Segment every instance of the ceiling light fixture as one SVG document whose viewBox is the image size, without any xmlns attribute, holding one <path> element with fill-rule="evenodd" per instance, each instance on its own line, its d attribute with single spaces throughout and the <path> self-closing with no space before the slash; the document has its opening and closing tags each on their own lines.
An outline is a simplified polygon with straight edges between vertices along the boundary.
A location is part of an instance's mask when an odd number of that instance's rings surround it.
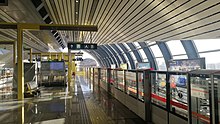
<svg viewBox="0 0 220 124">
<path fill-rule="evenodd" d="M 78 3 L 78 0 L 75 1 Z"/>
</svg>

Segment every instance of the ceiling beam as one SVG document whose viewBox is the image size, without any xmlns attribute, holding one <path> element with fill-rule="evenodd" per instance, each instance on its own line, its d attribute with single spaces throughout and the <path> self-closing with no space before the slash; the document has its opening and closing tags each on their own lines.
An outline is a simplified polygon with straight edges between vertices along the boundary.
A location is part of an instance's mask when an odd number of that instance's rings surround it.
<svg viewBox="0 0 220 124">
<path fill-rule="evenodd" d="M 97 26 L 89 25 L 77 25 L 61 24 L 37 24 L 21 23 L 0 23 L 0 29 L 17 29 L 19 24 L 20 25 L 24 28 L 23 29 L 40 30 L 58 30 L 75 31 L 93 31 L 97 32 L 98 31 L 98 27 Z"/>
<path fill-rule="evenodd" d="M 15 44 L 15 41 L 0 41 L 0 44 L 7 44 L 11 45 Z"/>
</svg>

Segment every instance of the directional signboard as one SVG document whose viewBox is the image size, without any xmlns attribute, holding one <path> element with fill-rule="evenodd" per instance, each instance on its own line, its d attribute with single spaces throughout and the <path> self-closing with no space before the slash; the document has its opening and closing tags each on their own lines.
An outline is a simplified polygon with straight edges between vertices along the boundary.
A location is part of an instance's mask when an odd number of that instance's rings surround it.
<svg viewBox="0 0 220 124">
<path fill-rule="evenodd" d="M 83 58 L 76 58 L 74 59 L 72 60 L 74 61 L 83 61 Z"/>
<path fill-rule="evenodd" d="M 97 44 L 87 43 L 82 43 L 70 42 L 72 43 L 68 43 L 68 49 L 74 50 L 87 49 L 85 50 L 93 49 L 97 49 Z"/>
</svg>

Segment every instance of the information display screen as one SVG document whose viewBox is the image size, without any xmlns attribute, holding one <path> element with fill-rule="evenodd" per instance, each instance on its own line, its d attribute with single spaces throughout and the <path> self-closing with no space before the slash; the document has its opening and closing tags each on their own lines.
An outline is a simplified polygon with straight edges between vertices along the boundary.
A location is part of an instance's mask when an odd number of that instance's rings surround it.
<svg viewBox="0 0 220 124">
<path fill-rule="evenodd" d="M 65 71 L 65 63 L 62 61 L 57 62 L 49 61 L 45 61 L 41 63 L 41 71 L 45 72 L 54 71 Z"/>
<path fill-rule="evenodd" d="M 50 70 L 61 71 L 65 70 L 64 69 L 64 62 L 50 62 Z"/>
</svg>

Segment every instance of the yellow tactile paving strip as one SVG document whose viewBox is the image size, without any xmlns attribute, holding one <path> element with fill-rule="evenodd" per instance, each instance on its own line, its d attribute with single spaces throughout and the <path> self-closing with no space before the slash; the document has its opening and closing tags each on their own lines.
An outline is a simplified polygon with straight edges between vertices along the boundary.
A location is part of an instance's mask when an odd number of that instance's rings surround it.
<svg viewBox="0 0 220 124">
<path fill-rule="evenodd" d="M 103 109 L 101 109 L 101 107 L 94 103 L 95 102 L 91 100 L 93 99 L 89 99 L 87 100 L 86 101 L 86 105 L 89 112 L 90 117 L 92 124 L 115 124 L 114 122 L 111 118 L 107 116 Z"/>
</svg>

